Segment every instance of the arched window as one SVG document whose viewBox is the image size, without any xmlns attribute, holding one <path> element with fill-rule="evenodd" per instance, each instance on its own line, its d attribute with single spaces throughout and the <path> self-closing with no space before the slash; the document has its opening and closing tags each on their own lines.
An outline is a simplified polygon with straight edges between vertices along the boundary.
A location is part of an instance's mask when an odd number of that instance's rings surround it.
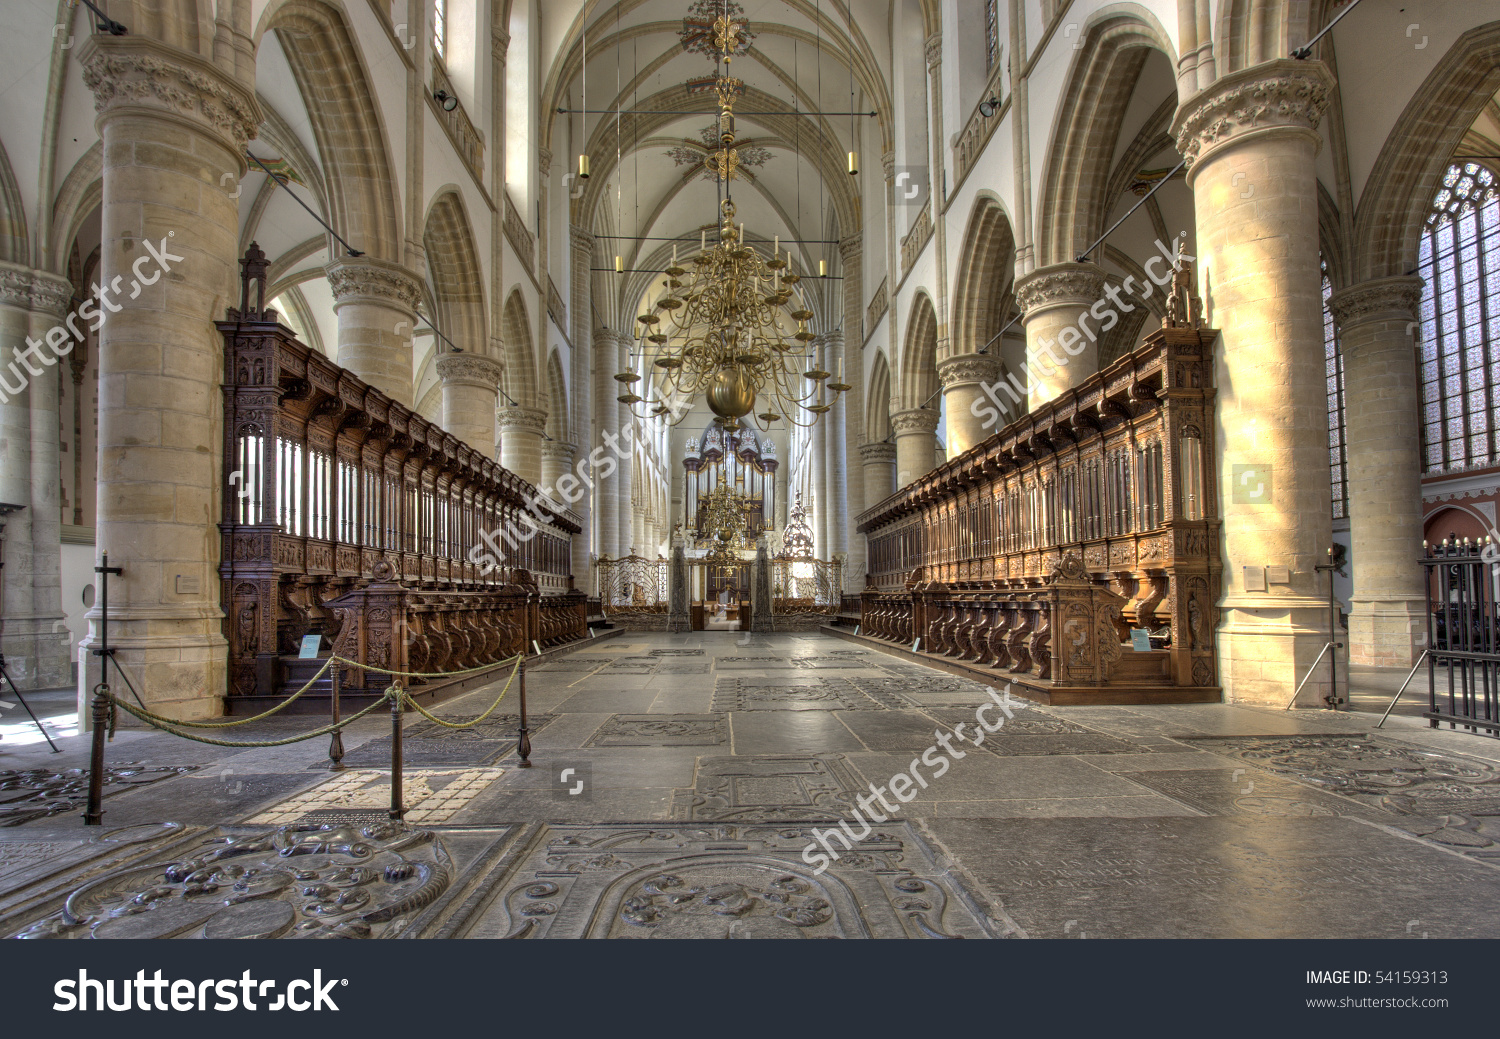
<svg viewBox="0 0 1500 1039">
<path fill-rule="evenodd" d="M 435 53 L 440 60 L 446 60 L 447 36 L 447 0 L 432 0 L 433 26 L 433 48 Z"/>
<path fill-rule="evenodd" d="M 1327 303 L 1333 291 L 1325 262 L 1321 262 L 1324 335 L 1325 339 L 1325 365 L 1328 411 L 1333 518 L 1337 520 L 1347 516 L 1347 458 L 1345 438 L 1344 381 L 1343 361 L 1334 321 Z"/>
<path fill-rule="evenodd" d="M 1434 200 L 1421 242 L 1418 274 L 1426 281 L 1420 314 L 1424 470 L 1429 473 L 1464 470 L 1496 464 L 1500 459 L 1495 430 L 1496 384 L 1500 379 L 1500 224 L 1500 187 L 1493 172 L 1476 162 L 1452 163 Z"/>
<path fill-rule="evenodd" d="M 986 65 L 986 72 L 992 70 L 999 58 L 1000 50 L 998 9 L 998 0 L 985 0 Z"/>
</svg>

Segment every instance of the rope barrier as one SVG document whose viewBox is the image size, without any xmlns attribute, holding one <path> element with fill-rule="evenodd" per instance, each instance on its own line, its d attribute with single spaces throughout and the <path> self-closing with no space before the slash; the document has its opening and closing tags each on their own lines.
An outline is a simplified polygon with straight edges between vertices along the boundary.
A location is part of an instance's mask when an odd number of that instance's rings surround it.
<svg viewBox="0 0 1500 1039">
<path fill-rule="evenodd" d="M 175 725 L 196 728 L 210 729 L 235 727 L 264 719 L 284 709 L 304 694 L 328 671 L 336 658 L 330 657 L 320 670 L 300 689 L 283 702 L 258 715 L 228 721 L 198 722 L 163 719 Z"/>
<path fill-rule="evenodd" d="M 402 688 L 400 692 L 404 702 L 430 721 L 449 729 L 463 729 L 471 727 L 483 721 L 492 714 L 509 691 L 520 668 L 521 661 L 519 656 L 507 682 L 495 700 L 485 712 L 472 720 L 462 723 L 450 722 L 435 716 L 424 708 Z"/>
<path fill-rule="evenodd" d="M 436 678 L 469 675 L 492 669 L 525 658 L 524 650 L 512 657 L 470 668 L 446 672 L 414 672 L 393 670 L 364 663 L 333 655 L 331 659 L 340 661 L 353 667 L 388 675 L 405 677 Z"/>
<path fill-rule="evenodd" d="M 332 723 L 306 733 L 277 740 L 263 741 L 234 741 L 218 739 L 181 731 L 173 727 L 175 721 L 132 706 L 128 703 L 106 693 L 112 704 L 125 710 L 153 727 L 174 735 L 200 743 L 231 748 L 268 748 L 288 745 L 331 733 L 369 714 L 397 695 L 394 687 L 388 687 L 384 694 L 361 711 L 336 723 Z"/>
</svg>

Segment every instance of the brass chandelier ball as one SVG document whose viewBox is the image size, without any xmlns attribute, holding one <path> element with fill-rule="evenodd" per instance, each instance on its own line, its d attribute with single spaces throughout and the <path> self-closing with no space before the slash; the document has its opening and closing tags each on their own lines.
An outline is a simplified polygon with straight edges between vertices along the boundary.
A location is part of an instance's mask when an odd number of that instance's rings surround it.
<svg viewBox="0 0 1500 1039">
<path fill-rule="evenodd" d="M 707 404 L 713 413 L 723 419 L 738 419 L 750 413 L 755 405 L 756 392 L 753 380 L 739 367 L 722 369 L 714 377 L 705 394 Z"/>
</svg>

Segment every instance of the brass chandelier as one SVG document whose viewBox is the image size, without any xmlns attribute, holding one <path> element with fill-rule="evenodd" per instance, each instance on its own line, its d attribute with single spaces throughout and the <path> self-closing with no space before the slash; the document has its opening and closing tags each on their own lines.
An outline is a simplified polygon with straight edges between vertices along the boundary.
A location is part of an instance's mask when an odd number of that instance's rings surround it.
<svg viewBox="0 0 1500 1039">
<path fill-rule="evenodd" d="M 814 316 L 797 286 L 801 279 L 781 255 L 777 237 L 769 260 L 747 243 L 731 197 L 722 200 L 719 240 L 710 249 L 706 231 L 689 269 L 679 265 L 675 246 L 663 286 L 667 291 L 639 321 L 643 353 L 648 342 L 655 355 L 646 398 L 632 388 L 643 376 L 631 370 L 615 375 L 624 392 L 617 399 L 628 406 L 649 405 L 651 415 L 668 415 L 674 425 L 688 412 L 669 403 L 702 396 L 721 424 L 732 425 L 761 404 L 765 410 L 755 415 L 762 429 L 783 418 L 804 427 L 813 425 L 852 386 L 843 382 L 842 359 L 835 377 L 806 346 L 817 338 L 806 326 Z M 712 25 L 714 47 L 725 71 L 716 78 L 720 146 L 704 162 L 727 186 L 736 178 L 739 162 L 732 109 L 741 83 L 727 72 L 744 26 L 721 14 Z"/>
</svg>

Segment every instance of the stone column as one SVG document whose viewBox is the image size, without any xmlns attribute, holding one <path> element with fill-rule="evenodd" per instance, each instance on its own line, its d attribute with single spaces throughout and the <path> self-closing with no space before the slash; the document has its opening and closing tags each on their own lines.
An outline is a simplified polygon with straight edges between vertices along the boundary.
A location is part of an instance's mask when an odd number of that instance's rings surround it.
<svg viewBox="0 0 1500 1039">
<path fill-rule="evenodd" d="M 0 643 L 9 676 L 21 690 L 61 688 L 69 685 L 70 644 L 60 601 L 60 543 L 58 439 L 59 355 L 48 342 L 68 353 L 77 341 L 63 331 L 49 337 L 49 332 L 62 326 L 61 320 L 71 296 L 71 285 L 58 277 L 15 265 L 0 264 L 0 395 L 7 399 L 0 403 L 0 503 L 21 508 L 0 520 L 4 528 L 4 569 L 0 573 Z"/>
<path fill-rule="evenodd" d="M 595 381 L 594 398 L 598 436 L 608 463 L 602 464 L 595 473 L 596 526 L 599 532 L 599 554 L 615 559 L 622 558 L 628 545 L 629 532 L 621 518 L 629 515 L 630 458 L 621 459 L 608 445 L 610 437 L 617 443 L 623 429 L 620 417 L 623 407 L 617 401 L 620 384 L 613 379 L 625 350 L 611 329 L 600 327 L 594 330 L 593 343 L 594 360 L 592 370 Z M 604 477 L 603 472 L 612 469 L 611 475 Z"/>
<path fill-rule="evenodd" d="M 542 446 L 546 423 L 546 413 L 538 409 L 519 406 L 506 406 L 498 410 L 498 425 L 501 437 L 500 450 L 502 465 L 534 485 L 539 485 L 542 479 Z"/>
<path fill-rule="evenodd" d="M 1023 322 L 1027 340 L 1027 371 L 1017 377 L 1028 390 L 1028 410 L 1034 409 L 1098 372 L 1098 321 L 1087 314 L 1090 308 L 1103 296 L 1104 270 L 1093 263 L 1066 262 L 1041 267 L 1016 282 L 1015 297 L 1024 312 Z"/>
<path fill-rule="evenodd" d="M 940 415 L 937 409 L 917 408 L 894 413 L 891 417 L 891 424 L 896 436 L 896 481 L 898 487 L 905 487 L 932 469 L 936 450 L 936 430 Z"/>
<path fill-rule="evenodd" d="M 1313 571 L 1332 543 L 1316 174 L 1317 123 L 1328 101 L 1333 78 L 1319 61 L 1278 60 L 1227 75 L 1180 106 L 1172 128 L 1180 153 L 1190 161 L 1188 183 L 1194 194 L 1201 285 L 1208 285 L 1206 323 L 1222 331 L 1217 357 L 1219 471 L 1226 557 L 1220 638 L 1221 681 L 1230 701 L 1284 704 L 1327 641 L 1326 577 Z M 1324 666 L 1303 688 L 1300 704 L 1321 706 L 1330 689 Z M 1261 584 L 1267 591 L 1247 591 L 1245 571 L 1258 579 L 1270 565 L 1289 569 L 1289 584 Z"/>
<path fill-rule="evenodd" d="M 1353 586 L 1349 624 L 1350 659 L 1351 663 L 1410 668 L 1419 656 L 1426 633 L 1424 573 L 1420 563 L 1422 532 L 1420 390 L 1413 334 L 1424 283 L 1419 277 L 1393 277 L 1366 282 L 1333 294 L 1328 304 L 1337 322 L 1344 361 L 1346 427 Z"/>
<path fill-rule="evenodd" d="M 844 448 L 838 462 L 842 470 L 853 466 L 853 448 L 864 443 L 865 418 L 863 349 L 864 341 L 863 234 L 858 232 L 842 239 L 839 244 L 842 278 L 842 289 L 844 382 L 852 387 L 844 396 L 837 411 L 842 412 Z M 843 575 L 845 592 L 856 592 L 863 588 L 866 569 L 866 538 L 854 529 L 854 521 L 872 502 L 865 497 L 862 475 L 850 477 L 845 474 L 845 521 L 841 527 L 842 548 L 849 556 Z"/>
<path fill-rule="evenodd" d="M 337 363 L 405 406 L 413 405 L 412 337 L 422 282 L 401 264 L 368 256 L 346 257 L 331 262 L 326 268 L 338 323 Z"/>
<path fill-rule="evenodd" d="M 874 506 L 896 491 L 896 468 L 897 450 L 896 445 L 882 441 L 861 445 L 860 451 L 863 473 L 864 499 L 867 509 Z"/>
<path fill-rule="evenodd" d="M 630 513 L 630 538 L 627 547 L 633 554 L 646 558 L 652 558 L 653 554 L 650 550 L 649 541 L 646 528 L 646 510 L 644 505 L 637 500 L 632 502 Z"/>
<path fill-rule="evenodd" d="M 503 365 L 494 359 L 474 354 L 445 354 L 436 360 L 436 370 L 441 382 L 443 428 L 488 458 L 493 457 L 496 434 L 496 409 L 499 385 L 503 375 Z"/>
<path fill-rule="evenodd" d="M 594 428 L 592 368 L 592 314 L 590 283 L 594 237 L 584 229 L 570 224 L 570 269 L 569 286 L 570 368 L 571 418 L 570 441 L 576 450 L 575 459 L 586 458 L 600 442 Z M 572 570 L 577 588 L 591 595 L 597 594 L 597 582 L 591 557 L 600 551 L 594 531 L 593 494 L 585 483 L 581 497 L 573 509 L 580 520 L 583 531 L 572 539 Z"/>
<path fill-rule="evenodd" d="M 947 456 L 951 458 L 966 451 L 995 432 L 995 428 L 985 429 L 971 409 L 974 401 L 984 396 L 982 384 L 995 382 L 1001 366 L 997 359 L 986 355 L 967 353 L 950 357 L 940 362 L 937 368 L 944 392 L 947 420 Z"/>
<path fill-rule="evenodd" d="M 61 363 L 45 363 L 57 355 L 48 347 L 34 353 L 44 359 L 42 375 L 32 377 L 29 403 L 31 448 L 30 452 L 32 567 L 31 582 L 33 623 L 37 634 L 29 668 L 36 688 L 61 688 L 71 684 L 70 640 L 61 603 L 60 499 L 61 477 L 59 444 Z M 53 342 L 69 353 L 78 340 L 69 336 L 64 346 L 63 335 L 54 331 L 63 328 L 74 288 L 64 279 L 37 271 L 31 288 L 30 342 Z"/>
<path fill-rule="evenodd" d="M 571 471 L 574 454 L 573 445 L 559 441 L 544 441 L 541 446 L 541 477 L 538 486 L 549 492 L 556 492 L 558 480 Z M 566 504 L 560 493 L 552 493 L 553 499 Z M 575 511 L 577 506 L 568 506 Z"/>
<path fill-rule="evenodd" d="M 222 343 L 212 324 L 228 300 L 237 300 L 238 183 L 245 173 L 245 144 L 263 118 L 252 91 L 210 60 L 142 36 L 87 36 L 78 52 L 86 85 L 94 92 L 103 157 L 100 285 L 124 290 L 100 329 L 97 545 L 124 574 L 110 580 L 110 642 L 116 658 L 150 709 L 184 719 L 219 715 L 226 690 L 226 652 L 218 581 L 222 430 Z M 86 645 L 98 639 L 98 610 Z"/>
</svg>

